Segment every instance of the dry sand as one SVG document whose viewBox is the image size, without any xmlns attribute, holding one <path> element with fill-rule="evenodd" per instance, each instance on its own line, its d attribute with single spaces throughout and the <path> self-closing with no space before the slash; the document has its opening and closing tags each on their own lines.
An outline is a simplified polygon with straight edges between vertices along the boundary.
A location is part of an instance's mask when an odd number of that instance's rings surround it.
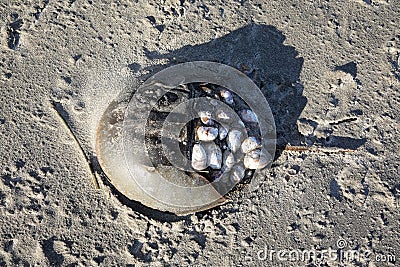
<svg viewBox="0 0 400 267">
<path fill-rule="evenodd" d="M 399 266 L 400 262 L 400 170 L 399 166 L 400 112 L 400 3 L 395 0 L 301 1 L 174 1 L 73 1 L 21 1 L 1 0 L 0 5 L 0 89 L 0 163 L 0 266 L 303 266 Z M 263 178 L 257 189 L 244 191 L 234 200 L 213 210 L 181 217 L 150 210 L 122 197 L 104 180 L 100 180 L 100 189 L 96 189 L 88 160 L 95 172 L 94 135 L 100 117 L 110 102 L 122 91 L 129 91 L 151 74 L 168 66 L 194 60 L 217 61 L 239 69 L 244 68 L 265 95 L 274 113 L 279 144 L 356 150 L 351 153 L 327 153 L 308 151 L 281 151 L 271 168 L 262 172 Z M 295 257 L 293 262 L 284 260 L 289 254 L 277 256 L 279 251 L 335 250 L 344 251 L 369 252 L 368 257 L 332 259 L 325 256 L 310 262 Z M 393 262 L 379 262 L 385 256 Z"/>
</svg>

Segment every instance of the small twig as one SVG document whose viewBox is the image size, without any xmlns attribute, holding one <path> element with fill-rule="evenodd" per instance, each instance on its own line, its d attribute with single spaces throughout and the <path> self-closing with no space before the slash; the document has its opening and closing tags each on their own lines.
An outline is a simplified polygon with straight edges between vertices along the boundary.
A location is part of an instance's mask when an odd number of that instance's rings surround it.
<svg viewBox="0 0 400 267">
<path fill-rule="evenodd" d="M 349 117 L 351 118 L 346 118 L 336 121 L 329 122 L 329 125 L 338 125 L 338 124 L 350 122 L 358 120 L 357 119 L 357 117 Z"/>
<path fill-rule="evenodd" d="M 342 149 L 326 147 L 311 147 L 295 146 L 291 146 L 288 145 L 284 146 L 277 146 L 277 149 L 283 151 L 290 151 L 303 152 L 308 151 L 306 152 L 323 153 L 346 153 L 355 152 L 355 150 L 347 149 Z"/>
<path fill-rule="evenodd" d="M 84 150 L 80 143 L 78 139 L 72 130 L 72 129 L 68 123 L 68 120 L 64 117 L 63 113 L 66 113 L 59 102 L 51 101 L 50 104 L 52 108 L 61 119 L 63 123 L 69 131 L 77 145 L 78 145 L 79 149 L 85 158 L 88 164 L 90 171 L 92 175 L 92 180 L 94 185 L 96 189 L 100 189 L 100 185 L 98 179 L 97 179 L 95 170 L 91 161 L 84 151 Z"/>
</svg>

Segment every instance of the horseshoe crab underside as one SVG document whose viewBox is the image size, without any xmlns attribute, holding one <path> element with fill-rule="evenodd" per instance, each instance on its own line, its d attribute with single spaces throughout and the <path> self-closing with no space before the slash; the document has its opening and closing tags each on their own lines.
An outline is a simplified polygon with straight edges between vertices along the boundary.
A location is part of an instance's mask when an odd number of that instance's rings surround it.
<svg viewBox="0 0 400 267">
<path fill-rule="evenodd" d="M 275 125 L 268 104 L 257 87 L 249 78 L 237 70 L 222 64 L 207 62 L 192 62 L 177 65 L 166 69 L 151 77 L 133 94 L 123 94 L 111 103 L 102 116 L 98 127 L 96 141 L 96 151 L 100 165 L 112 184 L 129 199 L 137 201 L 148 207 L 181 215 L 209 209 L 219 205 L 227 201 L 226 195 L 239 183 L 252 178 L 256 169 L 262 169 L 272 162 L 275 149 Z"/>
</svg>

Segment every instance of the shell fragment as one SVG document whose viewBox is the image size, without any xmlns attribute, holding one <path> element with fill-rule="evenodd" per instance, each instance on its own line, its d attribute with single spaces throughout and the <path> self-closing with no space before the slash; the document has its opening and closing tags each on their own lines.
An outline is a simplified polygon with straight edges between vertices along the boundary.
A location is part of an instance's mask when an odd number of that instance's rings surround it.
<svg viewBox="0 0 400 267">
<path fill-rule="evenodd" d="M 272 161 L 272 157 L 269 153 L 265 151 L 266 152 L 261 151 L 261 149 L 258 149 L 251 151 L 245 155 L 244 160 L 244 164 L 246 168 L 251 169 L 261 169 L 265 167 Z"/>
<path fill-rule="evenodd" d="M 228 131 L 227 127 L 226 127 L 222 125 L 219 128 L 219 139 L 221 140 L 225 139 L 226 135 L 227 137 Z"/>
<path fill-rule="evenodd" d="M 206 168 L 207 166 L 207 156 L 206 152 L 204 148 L 201 144 L 194 144 L 192 151 L 192 159 L 191 164 L 194 170 L 202 170 Z"/>
<path fill-rule="evenodd" d="M 245 174 L 245 168 L 238 164 L 234 166 L 232 171 L 231 176 L 230 178 L 233 183 L 238 183 L 244 178 Z"/>
<path fill-rule="evenodd" d="M 199 113 L 198 111 L 198 116 L 199 116 L 202 123 L 206 125 L 213 125 L 213 120 L 211 119 L 212 115 L 210 111 L 200 111 Z"/>
<path fill-rule="evenodd" d="M 203 141 L 211 141 L 215 140 L 218 136 L 218 129 L 213 127 L 209 127 L 201 126 L 197 128 L 197 134 L 198 140 Z"/>
<path fill-rule="evenodd" d="M 232 152 L 234 152 L 238 151 L 241 145 L 241 143 L 243 139 L 243 135 L 241 131 L 237 130 L 234 129 L 234 130 L 229 131 L 227 139 L 227 143 L 229 148 Z"/>
<path fill-rule="evenodd" d="M 207 166 L 209 166 L 213 169 L 221 169 L 222 161 L 222 152 L 220 148 L 215 143 L 211 142 L 209 143 L 205 143 L 204 146 L 206 154 L 208 159 Z"/>
<path fill-rule="evenodd" d="M 258 148 L 261 148 L 261 140 L 255 137 L 247 137 L 243 142 L 241 146 L 243 153 L 247 153 Z"/>
<path fill-rule="evenodd" d="M 226 151 L 224 154 L 224 162 L 223 167 L 224 171 L 230 171 L 234 165 L 235 163 L 235 159 L 233 153 L 229 152 L 231 151 Z"/>
</svg>

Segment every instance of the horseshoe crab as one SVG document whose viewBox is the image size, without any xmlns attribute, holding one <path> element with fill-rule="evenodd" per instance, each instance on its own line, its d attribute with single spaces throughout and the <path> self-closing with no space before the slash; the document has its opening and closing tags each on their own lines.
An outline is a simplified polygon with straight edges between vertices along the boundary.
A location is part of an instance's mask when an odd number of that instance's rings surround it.
<svg viewBox="0 0 400 267">
<path fill-rule="evenodd" d="M 258 88 L 249 78 L 234 68 L 218 63 L 199 61 L 180 64 L 168 68 L 152 76 L 130 97 L 120 97 L 112 102 L 103 114 L 98 127 L 96 141 L 96 151 L 100 165 L 112 184 L 129 199 L 137 201 L 150 208 L 182 215 L 209 209 L 222 204 L 227 201 L 226 195 L 244 178 L 246 173 L 244 157 L 257 162 L 250 165 L 254 169 L 260 169 L 256 166 L 266 167 L 271 161 L 275 150 L 275 124 L 267 102 Z M 244 148 L 251 145 L 245 156 L 240 148 L 246 139 L 249 132 L 257 137 L 258 144 L 244 144 Z M 262 163 L 253 149 L 263 147 L 272 158 L 262 158 Z M 169 103 L 159 101 L 169 94 L 175 95 Z M 221 114 L 227 115 L 220 119 Z M 219 95 L 224 99 L 219 101 Z M 224 129 L 222 133 L 217 129 Z"/>
</svg>

